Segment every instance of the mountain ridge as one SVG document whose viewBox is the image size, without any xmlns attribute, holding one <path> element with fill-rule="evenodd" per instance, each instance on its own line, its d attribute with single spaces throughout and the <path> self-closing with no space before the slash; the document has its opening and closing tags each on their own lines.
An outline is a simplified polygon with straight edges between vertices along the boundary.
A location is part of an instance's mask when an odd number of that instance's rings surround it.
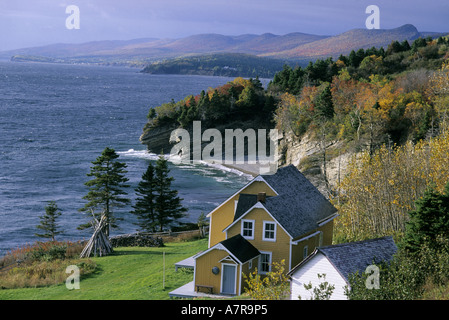
<svg viewBox="0 0 449 320">
<path fill-rule="evenodd" d="M 406 24 L 397 28 L 389 29 L 352 29 L 334 36 L 324 35 L 318 35 L 296 32 L 280 35 L 270 33 L 256 34 L 228 35 L 210 33 L 198 34 L 176 39 L 141 38 L 129 40 L 104 40 L 73 44 L 58 43 L 44 46 L 18 49 L 0 52 L 0 58 L 7 59 L 15 55 L 39 56 L 63 59 L 68 59 L 74 62 L 89 58 L 93 61 L 97 60 L 126 59 L 143 59 L 147 62 L 151 62 L 185 56 L 215 53 L 244 53 L 264 57 L 293 60 L 315 59 L 329 56 L 336 57 L 342 54 L 346 54 L 353 49 L 387 46 L 393 41 L 413 40 L 420 37 L 447 35 L 449 33 L 433 32 L 419 32 L 416 27 L 410 24 Z"/>
</svg>

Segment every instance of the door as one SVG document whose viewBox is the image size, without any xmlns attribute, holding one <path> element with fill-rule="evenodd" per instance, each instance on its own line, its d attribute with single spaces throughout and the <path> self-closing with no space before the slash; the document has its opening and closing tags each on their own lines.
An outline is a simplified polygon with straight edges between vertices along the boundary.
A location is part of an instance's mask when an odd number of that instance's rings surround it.
<svg viewBox="0 0 449 320">
<path fill-rule="evenodd" d="M 227 294 L 236 294 L 236 265 L 224 264 L 222 266 L 222 293 Z"/>
</svg>

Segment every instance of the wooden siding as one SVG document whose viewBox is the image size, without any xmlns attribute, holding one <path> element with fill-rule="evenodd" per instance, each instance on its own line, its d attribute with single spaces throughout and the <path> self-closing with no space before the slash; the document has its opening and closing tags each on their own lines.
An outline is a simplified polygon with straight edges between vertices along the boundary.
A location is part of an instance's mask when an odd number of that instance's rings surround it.
<svg viewBox="0 0 449 320">
<path fill-rule="evenodd" d="M 302 241 L 297 244 L 292 246 L 292 263 L 290 267 L 291 269 L 298 264 L 304 259 L 303 255 L 304 251 L 304 247 L 307 246 L 308 248 L 308 256 L 320 245 L 319 242 L 320 236 L 318 234 L 308 239 L 303 241 Z M 333 220 L 315 230 L 296 239 L 295 240 L 305 237 L 310 234 L 312 234 L 317 231 L 323 232 L 322 246 L 332 245 L 333 227 Z"/>
<path fill-rule="evenodd" d="M 217 210 L 211 214 L 210 219 L 209 246 L 209 248 L 222 241 L 226 239 L 226 235 L 223 231 L 226 227 L 232 223 L 234 219 L 235 207 L 235 201 L 239 199 L 239 194 L 237 194 L 229 199 L 223 204 Z M 269 196 L 274 196 L 275 194 L 269 186 L 265 182 L 261 181 L 254 181 L 239 193 L 253 194 L 257 194 L 260 192 L 265 192 Z"/>
<path fill-rule="evenodd" d="M 242 265 L 242 271 L 240 275 L 241 290 L 240 294 L 246 293 L 245 292 L 245 288 L 249 287 L 248 286 L 246 282 L 247 278 L 244 277 L 247 276 L 251 273 L 255 271 L 258 266 L 259 258 L 255 258 L 253 259 L 252 260 L 252 267 L 250 270 L 249 265 L 250 261 L 247 262 Z"/>
<path fill-rule="evenodd" d="M 264 221 L 271 221 L 275 222 L 271 216 L 263 209 L 255 208 L 244 217 L 244 219 L 255 220 L 254 233 L 254 240 L 247 240 L 261 252 L 272 252 L 272 262 L 281 262 L 284 258 L 286 269 L 288 269 L 290 260 L 290 236 L 284 231 L 280 225 L 276 223 L 276 241 L 263 241 L 263 225 Z M 227 230 L 227 237 L 230 238 L 241 232 L 241 220 Z"/>
<path fill-rule="evenodd" d="M 347 300 L 347 296 L 344 294 L 346 283 L 343 277 L 338 272 L 324 255 L 320 253 L 318 253 L 308 261 L 300 268 L 291 275 L 291 300 L 299 300 L 298 296 L 301 296 L 301 300 L 309 300 L 311 297 L 311 293 L 304 288 L 304 284 L 312 283 L 313 287 L 317 287 L 323 280 L 318 279 L 317 274 L 326 274 L 325 280 L 331 285 L 336 286 L 330 299 L 333 300 Z"/>
<path fill-rule="evenodd" d="M 230 255 L 226 250 L 214 249 L 209 252 L 201 256 L 196 259 L 195 272 L 195 290 L 197 285 L 202 285 L 213 286 L 213 293 L 218 295 L 221 291 L 221 282 L 222 264 L 221 260 Z M 236 290 L 238 290 L 240 281 L 240 266 L 236 264 L 237 266 L 237 279 Z M 213 267 L 219 267 L 219 273 L 215 275 L 211 272 Z M 228 259 L 225 259 L 224 263 L 235 263 Z"/>
</svg>

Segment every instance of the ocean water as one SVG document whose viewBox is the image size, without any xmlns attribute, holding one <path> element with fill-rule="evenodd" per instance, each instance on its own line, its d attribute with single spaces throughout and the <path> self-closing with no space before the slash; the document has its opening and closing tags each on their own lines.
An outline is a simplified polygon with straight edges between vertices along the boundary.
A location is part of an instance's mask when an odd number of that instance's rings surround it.
<svg viewBox="0 0 449 320">
<path fill-rule="evenodd" d="M 86 204 L 82 198 L 89 190 L 83 185 L 89 179 L 86 175 L 90 170 L 91 162 L 97 158 L 105 147 L 114 148 L 120 156 L 119 160 L 126 163 L 131 187 L 126 191 L 133 202 L 135 198 L 134 190 L 149 162 L 155 160 L 157 156 L 149 153 L 139 141 L 149 108 L 168 102 L 172 99 L 177 101 L 190 94 L 198 94 L 203 90 L 223 84 L 233 79 L 220 77 L 140 74 L 137 69 L 116 67 L 0 62 L 0 257 L 9 250 L 42 239 L 34 235 L 48 201 L 55 201 L 62 212 L 58 222 L 62 234 L 56 239 L 63 240 L 74 240 L 90 238 L 90 230 L 80 231 L 76 228 L 89 219 L 85 214 L 77 211 Z M 251 177 L 240 172 L 223 168 L 200 165 L 177 165 L 170 163 L 171 175 L 175 178 L 174 185 L 188 210 L 189 214 L 185 221 L 195 222 L 201 212 L 207 213 L 244 185 Z M 122 218 L 119 230 L 113 230 L 112 235 L 134 232 L 136 219 L 130 212 L 131 206 L 114 210 L 116 215 Z"/>
</svg>

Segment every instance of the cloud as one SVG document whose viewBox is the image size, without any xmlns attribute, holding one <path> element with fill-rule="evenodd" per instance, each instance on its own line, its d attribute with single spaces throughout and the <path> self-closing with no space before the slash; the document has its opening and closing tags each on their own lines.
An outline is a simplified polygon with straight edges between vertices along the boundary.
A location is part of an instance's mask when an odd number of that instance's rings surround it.
<svg viewBox="0 0 449 320">
<path fill-rule="evenodd" d="M 75 42 L 112 39 L 127 39 L 143 37 L 173 38 L 202 33 L 240 34 L 251 33 L 261 34 L 269 32 L 277 34 L 285 34 L 291 32 L 300 32 L 329 35 L 336 34 L 355 28 L 364 28 L 366 17 L 365 8 L 371 4 L 371 0 L 232 0 L 223 1 L 211 0 L 194 0 L 190 1 L 180 0 L 69 0 L 65 1 L 45 0 L 18 0 L 16 1 L 0 1 L 0 49 L 58 42 Z M 414 24 L 419 30 L 432 31 L 446 31 L 449 27 L 446 20 L 449 15 L 449 3 L 445 0 L 423 2 L 415 0 L 406 1 L 376 0 L 376 4 L 381 8 L 381 28 L 393 28 L 408 23 Z M 70 4 L 75 4 L 80 8 L 81 30 L 65 30 L 65 7 Z"/>
</svg>

